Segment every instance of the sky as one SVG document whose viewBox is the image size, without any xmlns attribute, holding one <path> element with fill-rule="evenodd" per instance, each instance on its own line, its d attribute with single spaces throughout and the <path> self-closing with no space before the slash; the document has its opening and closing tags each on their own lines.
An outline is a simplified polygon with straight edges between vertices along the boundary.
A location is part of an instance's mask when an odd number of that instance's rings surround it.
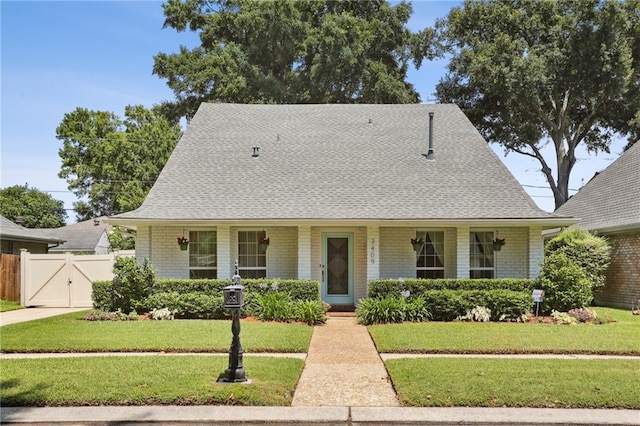
<svg viewBox="0 0 640 426">
<path fill-rule="evenodd" d="M 24 184 L 48 193 L 55 199 L 63 201 L 68 214 L 67 224 L 75 222 L 75 214 L 72 209 L 76 196 L 68 191 L 66 181 L 57 177 L 62 163 L 57 151 L 63 146 L 56 138 L 56 129 L 65 115 L 79 107 L 93 110 L 110 111 L 122 117 L 126 106 L 141 104 L 148 107 L 174 97 L 164 81 L 152 74 L 153 56 L 159 53 L 175 53 L 181 44 L 192 48 L 198 45 L 197 35 L 190 32 L 179 33 L 170 28 L 162 29 L 164 18 L 161 1 L 108 1 L 96 0 L 60 1 L 0 0 L 1 79 L 0 83 L 1 115 L 0 188 Z M 505 156 L 502 147 L 491 144 L 492 148 L 540 208 L 547 211 L 554 210 L 553 196 L 536 160 L 514 153 Z M 577 151 L 578 161 L 573 170 L 570 185 L 572 194 L 620 155 L 626 141 L 620 140 L 611 145 L 611 153 L 589 154 L 582 150 Z M 447 60 L 425 61 L 419 70 L 411 68 L 407 80 L 414 85 L 424 103 L 434 102 L 435 85 L 446 74 Z M 415 31 L 434 24 L 435 19 L 444 17 L 457 1 L 423 1 L 412 1 L 414 11 L 408 26 Z M 553 158 L 553 149 L 543 151 Z"/>
</svg>

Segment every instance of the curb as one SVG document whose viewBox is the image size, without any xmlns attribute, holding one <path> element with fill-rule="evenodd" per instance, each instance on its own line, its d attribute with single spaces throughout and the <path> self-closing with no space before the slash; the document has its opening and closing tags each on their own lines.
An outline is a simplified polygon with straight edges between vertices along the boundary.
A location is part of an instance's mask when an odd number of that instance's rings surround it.
<svg viewBox="0 0 640 426">
<path fill-rule="evenodd" d="M 350 426 L 399 425 L 452 425 L 456 424 L 477 425 L 527 425 L 531 426 L 560 425 L 593 425 L 624 426 L 640 424 L 640 410 L 497 408 L 477 408 L 455 407 L 450 408 L 374 407 L 353 407 L 335 406 L 311 407 L 173 406 L 101 406 L 97 407 L 10 407 L 0 408 L 0 421 L 4 424 L 74 424 L 93 425 L 116 424 L 161 424 L 200 425 L 204 423 L 216 425 L 265 424 L 292 425 L 346 425 Z"/>
</svg>

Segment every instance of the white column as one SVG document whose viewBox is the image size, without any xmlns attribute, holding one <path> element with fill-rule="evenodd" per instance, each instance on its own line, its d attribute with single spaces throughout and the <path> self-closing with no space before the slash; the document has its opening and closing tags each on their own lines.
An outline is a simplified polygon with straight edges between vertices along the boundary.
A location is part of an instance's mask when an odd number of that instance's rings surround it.
<svg viewBox="0 0 640 426">
<path fill-rule="evenodd" d="M 380 231 L 378 226 L 367 226 L 367 281 L 380 278 L 380 262 L 379 251 L 380 239 L 379 237 Z"/>
<path fill-rule="evenodd" d="M 456 276 L 458 278 L 469 278 L 469 272 L 470 268 L 469 259 L 469 238 L 470 228 L 467 226 L 458 226 L 456 232 L 456 257 L 457 261 Z"/>
<path fill-rule="evenodd" d="M 231 278 L 233 274 L 233 261 L 231 258 L 231 230 L 230 226 L 225 225 L 221 226 L 217 226 L 217 278 Z"/>
<path fill-rule="evenodd" d="M 298 251 L 298 279 L 311 279 L 311 226 L 298 226 L 298 233 L 297 247 Z"/>
<path fill-rule="evenodd" d="M 542 235 L 542 228 L 538 226 L 530 226 L 529 231 L 529 278 L 537 278 L 540 271 L 540 265 L 544 259 L 544 243 Z"/>
</svg>

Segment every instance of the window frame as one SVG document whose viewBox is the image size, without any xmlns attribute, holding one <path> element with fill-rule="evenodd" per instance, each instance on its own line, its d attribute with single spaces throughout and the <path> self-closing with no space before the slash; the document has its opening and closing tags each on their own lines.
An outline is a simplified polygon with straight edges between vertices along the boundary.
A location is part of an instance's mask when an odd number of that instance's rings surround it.
<svg viewBox="0 0 640 426">
<path fill-rule="evenodd" d="M 493 230 L 485 230 L 479 229 L 469 231 L 469 278 L 474 279 L 494 279 L 496 275 L 496 258 L 492 243 L 495 234 Z M 473 260 L 474 256 L 483 257 L 485 262 L 490 258 L 491 266 L 473 266 L 474 264 Z M 478 241 L 475 238 L 477 234 L 484 234 L 485 239 Z M 485 252 L 487 248 L 491 253 L 489 257 Z M 477 251 L 474 251 L 475 246 L 481 249 Z"/>
<path fill-rule="evenodd" d="M 240 229 L 236 231 L 237 243 L 238 272 L 241 277 L 255 279 L 268 278 L 268 264 L 267 247 L 262 247 L 257 243 L 260 236 L 267 238 L 265 229 L 249 229 Z M 251 257 L 255 260 L 254 265 L 244 266 L 243 262 Z M 252 248 L 247 252 L 243 253 L 243 248 Z M 241 233 L 248 234 L 245 238 L 241 238 Z M 262 257 L 264 265 L 259 264 Z M 254 234 L 253 236 L 249 234 Z"/>
<path fill-rule="evenodd" d="M 190 229 L 188 232 L 189 237 L 188 256 L 188 261 L 189 279 L 216 279 L 218 275 L 218 256 L 217 229 Z M 214 233 L 213 244 L 213 253 L 205 252 L 198 252 L 197 249 L 201 248 L 203 244 L 211 244 L 211 242 L 202 242 L 200 237 L 194 237 L 194 234 L 206 233 Z M 214 262 L 214 266 L 197 266 L 199 265 L 192 266 L 192 259 L 199 256 L 213 256 Z M 212 271 L 212 274 L 204 274 L 207 275 L 214 275 L 212 276 L 194 276 L 194 274 L 198 275 L 199 271 Z"/>
<path fill-rule="evenodd" d="M 435 279 L 440 279 L 445 277 L 446 269 L 446 259 L 445 238 L 445 234 L 444 230 L 438 229 L 432 229 L 428 230 L 417 230 L 415 237 L 418 238 L 422 238 L 425 242 L 420 252 L 416 254 L 415 269 L 415 274 L 416 278 Z M 426 265 L 429 258 L 433 258 L 436 257 L 442 262 L 442 266 L 419 266 L 418 264 L 423 257 Z M 441 237 L 434 243 L 433 241 L 427 242 L 431 240 L 428 233 L 433 233 Z M 441 256 L 438 256 L 438 251 L 435 246 L 435 244 L 441 245 Z M 429 244 L 433 249 L 434 256 L 427 253 Z M 419 277 L 421 272 L 426 276 Z"/>
</svg>

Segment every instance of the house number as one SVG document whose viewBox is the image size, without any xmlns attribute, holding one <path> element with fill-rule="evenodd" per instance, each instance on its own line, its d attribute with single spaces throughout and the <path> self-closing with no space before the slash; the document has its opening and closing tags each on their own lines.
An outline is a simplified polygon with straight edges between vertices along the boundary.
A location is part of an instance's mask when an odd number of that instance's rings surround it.
<svg viewBox="0 0 640 426">
<path fill-rule="evenodd" d="M 373 265 L 375 262 L 375 257 L 374 259 L 375 251 L 375 239 L 372 239 L 370 251 L 370 261 Z"/>
</svg>

